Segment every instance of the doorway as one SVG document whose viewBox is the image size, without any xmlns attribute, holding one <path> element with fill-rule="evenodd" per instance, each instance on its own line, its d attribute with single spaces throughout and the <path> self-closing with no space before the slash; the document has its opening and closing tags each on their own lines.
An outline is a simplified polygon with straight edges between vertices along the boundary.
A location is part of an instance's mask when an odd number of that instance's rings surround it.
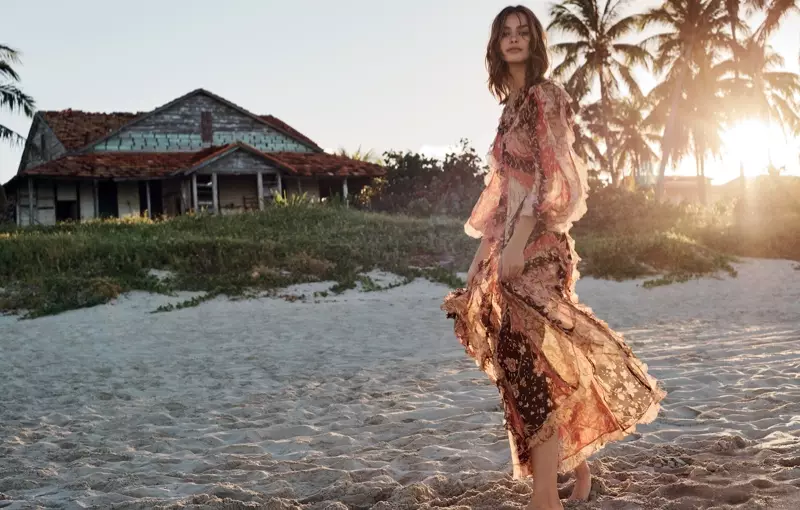
<svg viewBox="0 0 800 510">
<path fill-rule="evenodd" d="M 150 191 L 151 213 L 151 217 L 155 218 L 164 214 L 163 200 L 162 185 L 162 181 L 149 181 Z M 144 216 L 147 212 L 147 182 L 142 180 L 139 184 L 140 214 Z"/>
<path fill-rule="evenodd" d="M 117 188 L 116 182 L 112 181 L 99 181 L 97 189 L 98 197 L 98 216 L 101 218 L 115 218 L 119 216 Z"/>
</svg>

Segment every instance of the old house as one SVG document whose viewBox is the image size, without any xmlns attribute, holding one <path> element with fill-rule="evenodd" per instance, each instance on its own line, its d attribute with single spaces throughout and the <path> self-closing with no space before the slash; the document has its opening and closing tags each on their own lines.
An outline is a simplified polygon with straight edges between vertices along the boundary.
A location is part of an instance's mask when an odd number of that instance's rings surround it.
<svg viewBox="0 0 800 510">
<path fill-rule="evenodd" d="M 384 173 L 380 166 L 326 153 L 315 142 L 272 115 L 256 115 L 225 99 L 201 88 L 146 113 L 90 113 L 79 111 L 42 111 L 35 114 L 17 174 L 3 187 L 16 204 L 16 220 L 19 225 L 51 225 L 61 221 L 106 217 L 178 215 L 189 211 L 206 210 L 222 214 L 262 208 L 277 195 L 305 194 L 320 199 L 357 192 L 374 178 Z"/>
</svg>

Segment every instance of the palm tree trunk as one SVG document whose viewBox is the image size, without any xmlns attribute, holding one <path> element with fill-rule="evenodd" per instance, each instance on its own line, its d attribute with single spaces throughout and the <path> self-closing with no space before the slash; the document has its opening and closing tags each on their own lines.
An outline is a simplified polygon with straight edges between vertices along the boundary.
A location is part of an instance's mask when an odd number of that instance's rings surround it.
<svg viewBox="0 0 800 510">
<path fill-rule="evenodd" d="M 612 180 L 612 183 L 615 187 L 620 185 L 620 180 L 615 170 L 612 138 L 608 123 L 611 117 L 611 107 L 607 81 L 602 71 L 601 72 L 600 77 L 601 93 L 603 108 L 603 114 L 605 118 L 604 127 L 604 135 L 606 146 L 606 158 Z"/>
<path fill-rule="evenodd" d="M 664 182 L 666 167 L 672 145 L 672 139 L 674 127 L 677 116 L 677 106 L 685 77 L 686 67 L 683 66 L 676 81 L 675 87 L 672 91 L 670 109 L 662 140 L 662 157 L 660 163 L 656 189 L 656 200 L 659 201 L 663 198 L 664 192 Z M 684 60 L 690 55 L 693 47 L 692 41 L 682 56 Z"/>
<path fill-rule="evenodd" d="M 708 193 L 707 180 L 705 174 L 705 160 L 704 156 L 701 156 L 701 180 L 700 187 L 701 203 L 704 207 L 708 205 Z"/>
<path fill-rule="evenodd" d="M 672 92 L 670 110 L 662 139 L 662 152 L 657 181 L 655 199 L 660 202 L 664 195 L 664 186 L 666 167 L 670 152 L 672 148 L 672 140 L 675 122 L 677 115 L 677 107 L 679 96 L 681 91 L 682 79 L 678 79 L 679 83 Z"/>
<path fill-rule="evenodd" d="M 704 161 L 704 156 L 705 152 L 702 144 L 696 144 L 695 154 L 697 171 L 697 180 L 700 205 L 707 206 L 707 196 Z"/>
</svg>

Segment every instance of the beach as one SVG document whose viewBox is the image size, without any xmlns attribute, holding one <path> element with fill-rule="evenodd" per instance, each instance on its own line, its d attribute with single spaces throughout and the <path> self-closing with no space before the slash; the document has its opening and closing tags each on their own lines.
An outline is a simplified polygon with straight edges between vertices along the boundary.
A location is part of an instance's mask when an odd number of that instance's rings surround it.
<svg viewBox="0 0 800 510">
<path fill-rule="evenodd" d="M 531 481 L 510 479 L 509 452 L 497 390 L 464 353 L 439 305 L 448 287 L 421 279 L 386 290 L 313 296 L 331 286 L 323 282 L 292 287 L 275 296 L 234 300 L 222 297 L 188 308 L 152 314 L 159 306 L 183 301 L 194 294 L 172 296 L 132 293 L 106 305 L 30 320 L 0 316 L 0 501 L 13 510 L 38 508 L 343 510 L 350 509 L 520 509 L 529 501 Z M 595 479 L 590 502 L 566 504 L 569 509 L 800 509 L 800 272 L 793 261 L 747 259 L 736 265 L 739 276 L 702 279 L 650 289 L 642 288 L 642 280 L 616 282 L 584 278 L 576 287 L 581 300 L 619 332 L 669 392 L 659 418 L 620 443 L 609 445 L 590 460 Z M 568 496 L 571 480 L 560 478 L 561 493 Z M 393 275 L 375 274 L 375 280 L 392 283 Z"/>
</svg>

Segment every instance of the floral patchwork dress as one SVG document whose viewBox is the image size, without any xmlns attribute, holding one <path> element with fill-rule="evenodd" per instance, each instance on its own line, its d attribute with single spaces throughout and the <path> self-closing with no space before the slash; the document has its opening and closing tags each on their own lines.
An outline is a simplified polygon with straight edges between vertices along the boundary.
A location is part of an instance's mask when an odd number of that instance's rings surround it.
<svg viewBox="0 0 800 510">
<path fill-rule="evenodd" d="M 575 292 L 579 259 L 568 230 L 586 212 L 587 176 L 585 165 L 573 151 L 573 121 L 569 95 L 558 85 L 546 80 L 506 104 L 490 154 L 490 168 L 485 188 L 464 228 L 468 235 L 489 241 L 490 249 L 467 288 L 454 291 L 445 298 L 442 308 L 454 322 L 456 336 L 477 364 L 497 386 L 503 403 L 515 478 L 532 475 L 532 448 L 558 434 L 560 441 L 559 472 L 570 471 L 609 441 L 619 440 L 634 431 L 636 424 L 654 421 L 665 393 L 621 337 L 580 302 Z M 499 280 L 501 252 L 512 235 L 518 219 L 525 214 L 536 217 L 536 225 L 525 246 L 523 273 L 504 282 Z"/>
</svg>

